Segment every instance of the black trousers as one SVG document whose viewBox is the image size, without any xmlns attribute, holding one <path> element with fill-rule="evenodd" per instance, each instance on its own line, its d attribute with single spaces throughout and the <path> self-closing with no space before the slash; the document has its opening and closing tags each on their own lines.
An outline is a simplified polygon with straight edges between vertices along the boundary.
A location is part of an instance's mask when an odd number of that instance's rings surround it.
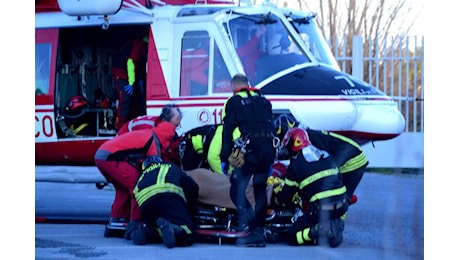
<svg viewBox="0 0 460 260">
<path fill-rule="evenodd" d="M 144 221 L 146 221 L 147 225 L 153 227 L 157 227 L 156 220 L 160 217 L 162 217 L 174 224 L 181 226 L 183 225 L 187 226 L 192 233 L 187 235 L 185 231 L 183 235 L 179 237 L 176 236 L 176 243 L 179 245 L 184 244 L 188 244 L 196 239 L 195 228 L 187 203 L 179 195 L 171 194 L 162 194 L 155 196 L 143 203 L 141 207 L 142 217 Z"/>
<path fill-rule="evenodd" d="M 298 244 L 297 238 L 296 236 L 297 232 L 298 232 L 311 227 L 318 223 L 323 222 L 334 219 L 339 218 L 347 212 L 348 208 L 348 202 L 340 208 L 334 210 L 322 211 L 318 211 L 311 213 L 312 212 L 307 212 L 296 220 L 293 224 L 293 226 L 289 229 L 288 234 L 288 240 L 289 244 L 293 245 Z"/>
<path fill-rule="evenodd" d="M 125 121 L 128 121 L 138 116 L 146 114 L 146 101 L 145 90 L 141 90 L 140 87 L 145 88 L 145 86 L 140 86 L 136 81 L 132 95 L 127 94 L 124 90 L 124 86 L 128 85 L 128 80 L 118 79 L 119 93 L 119 103 L 120 101 L 119 108 L 120 106 L 119 117 L 128 119 Z"/>
<path fill-rule="evenodd" d="M 353 196 L 356 189 L 362 178 L 364 173 L 365 173 L 366 167 L 367 165 L 364 166 L 359 168 L 353 171 L 345 173 L 341 173 L 342 181 L 342 183 L 346 186 L 348 199 L 349 199 Z"/>
<path fill-rule="evenodd" d="M 232 173 L 230 180 L 231 181 L 230 196 L 237 208 L 240 231 L 246 226 L 248 226 L 250 231 L 257 227 L 264 228 L 267 209 L 266 182 L 270 172 L 275 156 L 275 151 L 272 140 L 271 138 L 255 138 L 250 140 L 245 157 L 245 164 L 240 168 L 235 169 Z M 253 175 L 253 180 L 255 203 L 255 209 L 252 208 L 246 196 L 246 189 Z"/>
</svg>

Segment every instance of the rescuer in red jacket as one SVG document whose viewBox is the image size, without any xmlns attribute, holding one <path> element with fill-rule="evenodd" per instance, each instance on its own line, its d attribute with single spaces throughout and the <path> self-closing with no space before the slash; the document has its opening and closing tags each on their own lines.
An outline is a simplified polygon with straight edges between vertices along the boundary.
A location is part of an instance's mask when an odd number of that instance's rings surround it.
<svg viewBox="0 0 460 260">
<path fill-rule="evenodd" d="M 175 134 L 175 126 L 168 122 L 162 122 L 150 129 L 144 129 L 127 133 L 113 138 L 102 144 L 95 155 L 95 163 L 98 168 L 107 181 L 113 184 L 116 192 L 112 208 L 109 225 L 106 227 L 105 236 L 107 237 L 114 236 L 114 230 L 125 230 L 128 221 L 141 220 L 141 212 L 133 195 L 133 191 L 136 185 L 140 170 L 140 165 L 145 157 L 155 155 L 161 155 L 171 143 Z"/>
<path fill-rule="evenodd" d="M 147 115 L 139 116 L 125 123 L 118 132 L 118 135 L 137 130 L 154 127 L 157 122 L 166 121 L 171 123 L 177 127 L 180 127 L 181 120 L 182 118 L 182 114 L 180 110 L 177 106 L 173 104 L 174 105 L 165 105 L 162 109 L 160 116 L 155 116 Z"/>
<path fill-rule="evenodd" d="M 257 69 L 256 66 L 256 61 L 262 56 L 266 53 L 262 51 L 257 48 L 257 47 L 261 39 L 263 34 L 265 33 L 266 29 L 264 25 L 260 25 L 255 33 L 247 43 L 237 48 L 236 51 L 242 62 L 243 63 L 245 72 L 250 82 L 254 82 L 255 74 Z"/>
<path fill-rule="evenodd" d="M 142 115 L 144 116 L 139 116 L 125 123 L 118 132 L 117 134 L 120 135 L 133 131 L 137 130 L 153 128 L 155 125 L 155 121 L 158 117 L 159 116 Z"/>
<path fill-rule="evenodd" d="M 140 115 L 145 115 L 145 91 L 146 69 L 148 42 L 148 36 L 145 36 L 143 40 L 135 39 L 127 42 L 114 57 L 111 70 L 117 89 L 119 96 L 119 103 L 117 113 L 117 121 L 115 126 L 119 129 L 128 121 Z"/>
<path fill-rule="evenodd" d="M 180 127 L 182 116 L 180 109 L 174 104 L 170 104 L 163 107 L 160 116 L 150 116 L 148 115 L 140 116 L 125 123 L 122 128 L 118 131 L 118 135 L 142 129 L 149 129 L 160 123 L 164 121 L 171 123 L 177 128 Z M 170 145 L 166 148 L 161 157 L 164 161 L 171 162 L 175 164 L 180 167 L 179 147 L 180 139 L 176 133 Z"/>
</svg>

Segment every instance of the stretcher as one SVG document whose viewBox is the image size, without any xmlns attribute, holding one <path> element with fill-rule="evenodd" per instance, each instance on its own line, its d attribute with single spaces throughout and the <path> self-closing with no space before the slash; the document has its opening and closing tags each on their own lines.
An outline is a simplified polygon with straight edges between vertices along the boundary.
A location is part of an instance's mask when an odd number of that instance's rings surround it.
<svg viewBox="0 0 460 260">
<path fill-rule="evenodd" d="M 200 240 L 205 242 L 232 243 L 238 238 L 247 236 L 246 232 L 238 232 L 238 220 L 236 208 L 229 195 L 230 189 L 230 184 L 229 177 L 221 174 L 215 173 L 206 169 L 196 169 L 192 171 L 186 171 L 187 174 L 195 180 L 200 188 L 198 196 L 198 204 L 194 209 L 194 218 L 196 230 Z M 292 225 L 296 209 L 275 209 L 271 208 L 269 203 L 273 189 L 274 188 L 267 184 L 267 200 L 269 207 L 267 213 L 265 230 L 264 231 L 267 242 L 275 242 L 283 239 L 284 235 Z M 253 207 L 255 202 L 251 183 L 246 190 L 246 194 L 249 201 Z"/>
</svg>

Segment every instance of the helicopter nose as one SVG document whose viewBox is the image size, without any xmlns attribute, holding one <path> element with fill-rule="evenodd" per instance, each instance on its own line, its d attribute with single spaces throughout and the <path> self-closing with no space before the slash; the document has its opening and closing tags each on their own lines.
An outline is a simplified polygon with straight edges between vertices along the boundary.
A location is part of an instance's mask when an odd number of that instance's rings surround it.
<svg viewBox="0 0 460 260">
<path fill-rule="evenodd" d="M 405 119 L 398 109 L 394 101 L 388 101 L 388 103 L 384 102 L 371 102 L 356 105 L 357 114 L 356 121 L 352 128 L 369 133 L 374 134 L 376 140 L 387 140 L 398 136 L 405 130 Z"/>
</svg>

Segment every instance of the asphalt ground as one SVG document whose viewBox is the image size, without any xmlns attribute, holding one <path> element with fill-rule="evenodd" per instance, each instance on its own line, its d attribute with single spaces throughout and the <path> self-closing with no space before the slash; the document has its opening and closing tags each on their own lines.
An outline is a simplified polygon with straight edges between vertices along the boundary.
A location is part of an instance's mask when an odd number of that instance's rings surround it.
<svg viewBox="0 0 460 260">
<path fill-rule="evenodd" d="M 237 247 L 230 242 L 219 245 L 217 241 L 195 243 L 192 247 L 167 249 L 163 244 L 150 244 L 139 246 L 121 238 L 107 238 L 103 236 L 105 226 L 104 222 L 108 220 L 115 191 L 110 186 L 97 190 L 95 183 L 68 183 L 52 182 L 45 175 L 50 172 L 56 173 L 55 168 L 51 171 L 36 167 L 35 198 L 35 259 L 214 259 L 238 259 L 242 258 L 269 259 L 289 259 L 290 257 L 316 259 L 424 259 L 424 174 L 405 174 L 395 173 L 385 174 L 366 172 L 355 193 L 358 197 L 358 202 L 350 207 L 343 232 L 344 242 L 337 248 L 331 248 L 325 245 L 313 246 L 290 246 L 283 242 L 268 245 L 263 248 L 245 248 Z M 94 169 L 89 167 L 85 173 L 92 174 Z"/>
</svg>

